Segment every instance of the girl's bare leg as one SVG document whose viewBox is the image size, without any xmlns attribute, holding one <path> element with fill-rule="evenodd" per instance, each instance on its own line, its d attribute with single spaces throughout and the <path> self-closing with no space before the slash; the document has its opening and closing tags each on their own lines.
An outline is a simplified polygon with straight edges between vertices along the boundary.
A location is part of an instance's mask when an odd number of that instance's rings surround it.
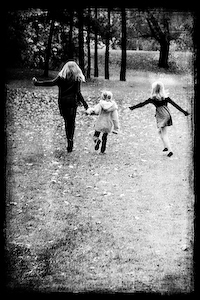
<svg viewBox="0 0 200 300">
<path fill-rule="evenodd" d="M 169 152 L 172 152 L 172 149 L 171 144 L 169 140 L 167 131 L 167 127 L 163 127 L 162 130 L 162 135 L 164 142 L 167 146 L 165 147 L 167 147 Z"/>
<path fill-rule="evenodd" d="M 169 157 L 171 157 L 173 154 L 170 142 L 169 141 L 168 135 L 167 132 L 167 127 L 163 127 L 162 129 L 161 127 L 161 134 L 164 145 L 166 145 L 167 150 L 168 148 L 169 153 L 166 155 Z"/>
<path fill-rule="evenodd" d="M 168 156 L 174 155 L 173 154 L 170 142 L 168 137 L 167 128 L 168 127 L 163 127 L 159 129 L 159 134 L 161 138 L 161 139 L 163 142 L 164 147 L 168 149 L 169 153 L 168 154 Z"/>
<path fill-rule="evenodd" d="M 163 143 L 164 147 L 164 148 L 168 148 L 166 142 L 165 144 L 165 140 L 163 138 L 163 133 L 162 128 L 159 128 L 158 131 L 158 133 Z"/>
</svg>

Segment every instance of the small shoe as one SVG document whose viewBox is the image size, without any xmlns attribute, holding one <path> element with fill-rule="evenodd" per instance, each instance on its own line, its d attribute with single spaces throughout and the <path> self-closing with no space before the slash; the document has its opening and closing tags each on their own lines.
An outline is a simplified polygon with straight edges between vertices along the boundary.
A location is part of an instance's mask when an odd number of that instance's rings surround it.
<svg viewBox="0 0 200 300">
<path fill-rule="evenodd" d="M 173 152 L 170 152 L 166 155 L 169 157 L 171 157 L 173 154 Z"/>
<path fill-rule="evenodd" d="M 118 131 L 114 130 L 111 132 L 114 134 L 118 134 Z"/>
<path fill-rule="evenodd" d="M 163 152 L 168 151 L 168 148 L 165 148 L 164 147 Z"/>
<path fill-rule="evenodd" d="M 95 150 L 98 150 L 100 145 L 101 141 L 99 138 L 97 141 L 96 139 L 95 146 Z"/>
</svg>

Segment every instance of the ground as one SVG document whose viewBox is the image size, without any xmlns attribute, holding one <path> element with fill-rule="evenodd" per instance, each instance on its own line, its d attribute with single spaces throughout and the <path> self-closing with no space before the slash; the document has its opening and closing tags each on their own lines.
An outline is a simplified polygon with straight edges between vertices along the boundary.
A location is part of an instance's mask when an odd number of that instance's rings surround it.
<svg viewBox="0 0 200 300">
<path fill-rule="evenodd" d="M 13 80 L 7 84 L 7 113 L 6 117 L 7 149 L 7 166 L 6 170 L 7 190 L 5 230 L 8 272 L 7 285 L 11 289 L 33 290 L 47 292 L 57 291 L 72 292 L 101 292 L 105 293 L 124 292 L 154 292 L 163 294 L 186 293 L 193 291 L 193 219 L 194 209 L 192 152 L 193 148 L 192 115 L 192 76 L 137 71 L 128 75 L 127 82 L 121 82 L 114 78 L 108 81 L 101 78 L 89 81 L 82 88 L 83 96 L 90 106 L 97 102 L 102 89 L 111 89 L 119 106 L 119 114 L 121 129 L 119 135 L 109 134 L 106 155 L 101 155 L 95 150 L 92 139 L 93 127 L 97 116 L 86 116 L 83 107 L 79 108 L 77 114 L 74 151 L 67 154 L 63 120 L 59 113 L 57 105 L 57 88 L 44 88 L 32 86 L 31 82 Z M 173 147 L 174 155 L 170 158 L 162 151 L 163 147 L 158 135 L 154 116 L 155 108 L 151 105 L 132 111 L 128 110 L 129 105 L 147 99 L 150 93 L 152 81 L 162 79 L 172 99 L 191 113 L 187 118 L 170 105 L 174 125 L 169 128 L 169 136 Z"/>
</svg>

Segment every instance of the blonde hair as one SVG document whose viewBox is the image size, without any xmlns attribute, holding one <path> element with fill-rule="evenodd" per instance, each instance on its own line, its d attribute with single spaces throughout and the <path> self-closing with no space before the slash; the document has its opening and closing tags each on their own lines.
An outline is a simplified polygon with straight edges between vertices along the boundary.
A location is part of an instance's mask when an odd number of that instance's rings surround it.
<svg viewBox="0 0 200 300">
<path fill-rule="evenodd" d="M 167 94 L 165 90 L 164 85 L 161 81 L 157 81 L 152 84 L 151 98 L 155 97 L 160 100 L 161 100 L 167 97 Z"/>
<path fill-rule="evenodd" d="M 61 78 L 67 79 L 71 79 L 75 81 L 81 81 L 85 82 L 85 77 L 82 72 L 80 68 L 75 61 L 68 61 L 63 67 L 61 70 L 58 74 Z"/>
<path fill-rule="evenodd" d="M 109 99 L 107 100 L 112 100 L 113 99 L 113 95 L 111 91 L 103 91 L 101 95 L 101 98 L 104 100 Z"/>
</svg>

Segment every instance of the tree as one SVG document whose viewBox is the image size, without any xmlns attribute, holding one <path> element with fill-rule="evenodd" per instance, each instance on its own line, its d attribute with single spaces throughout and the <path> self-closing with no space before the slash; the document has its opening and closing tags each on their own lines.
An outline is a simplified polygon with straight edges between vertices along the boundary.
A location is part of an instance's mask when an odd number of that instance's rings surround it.
<svg viewBox="0 0 200 300">
<path fill-rule="evenodd" d="M 98 77 L 98 30 L 96 25 L 95 28 L 95 43 L 94 58 L 94 77 Z M 95 8 L 95 17 L 96 21 L 98 17 L 98 11 L 96 6 Z"/>
<path fill-rule="evenodd" d="M 44 69 L 44 76 L 47 77 L 48 77 L 49 65 L 50 54 L 51 50 L 51 46 L 53 34 L 54 29 L 55 19 L 53 15 L 53 13 L 52 15 L 50 11 L 48 16 L 52 18 L 50 22 L 50 28 L 49 33 L 48 40 L 46 48 Z M 50 16 L 51 15 L 53 16 Z"/>
<path fill-rule="evenodd" d="M 105 78 L 109 78 L 109 44 L 113 48 L 118 49 L 120 45 L 122 50 L 120 80 L 126 80 L 126 49 L 139 49 L 154 50 L 160 49 L 159 67 L 168 67 L 169 50 L 173 48 L 173 50 L 189 50 L 193 49 L 193 42 L 192 38 L 194 17 L 192 12 L 185 12 L 167 11 L 161 8 L 152 10 L 148 9 L 124 9 L 124 13 L 120 8 L 112 8 L 112 13 L 106 8 L 91 8 L 91 13 L 82 8 L 76 9 L 72 8 L 64 9 L 51 9 L 50 12 L 46 9 L 32 9 L 12 11 L 7 11 L 6 26 L 6 46 L 5 44 L 7 65 L 14 66 L 25 66 L 43 69 L 47 76 L 49 67 L 53 69 L 60 67 L 60 64 L 68 59 L 79 59 L 79 63 L 84 70 L 84 37 L 86 37 L 87 51 L 88 79 L 90 75 L 90 50 L 89 46 L 93 41 L 95 45 L 94 64 L 94 76 L 98 78 L 98 43 L 102 42 L 106 45 L 105 58 Z"/>
<path fill-rule="evenodd" d="M 72 9 L 70 12 L 69 28 L 69 52 L 68 50 L 69 55 L 69 59 L 73 59 L 74 57 L 73 41 L 73 32 L 74 16 L 74 12 Z"/>
<path fill-rule="evenodd" d="M 140 44 L 140 48 L 142 49 L 148 45 L 149 50 L 160 50 L 158 65 L 161 67 L 167 68 L 169 65 L 168 63 L 170 47 L 171 47 L 171 42 L 174 41 L 173 46 L 177 45 L 176 50 L 183 50 L 190 49 L 192 44 L 192 40 L 191 38 L 192 34 L 193 20 L 191 12 L 182 12 L 167 10 L 162 8 L 158 8 L 153 10 L 147 9 L 133 9 L 127 10 L 127 49 L 131 49 L 136 48 L 136 41 L 138 40 Z"/>
<path fill-rule="evenodd" d="M 173 39 L 176 43 L 181 42 L 186 45 L 188 41 L 188 36 L 191 36 L 192 28 L 192 19 L 191 14 L 187 12 L 186 14 L 178 12 L 173 12 L 161 9 L 156 10 L 152 11 L 146 10 L 146 18 L 150 31 L 151 35 L 160 45 L 159 67 L 168 68 L 169 66 L 168 62 L 170 46 L 170 43 Z"/>
<path fill-rule="evenodd" d="M 79 32 L 78 30 L 79 47 L 79 65 L 82 71 L 84 72 L 85 65 L 84 64 L 84 41 L 83 24 L 83 9 L 78 9 L 78 28 Z"/>
<path fill-rule="evenodd" d="M 39 9 L 28 9 L 24 11 L 22 10 L 13 10 L 7 11 L 5 26 L 6 26 L 5 35 L 5 47 L 6 61 L 7 65 L 14 66 L 18 66 L 25 65 L 32 66 L 34 63 L 34 58 L 37 54 L 41 53 L 41 49 L 44 45 L 38 45 L 39 36 L 41 35 L 40 28 L 42 28 L 42 38 L 46 39 L 46 31 L 44 27 L 46 20 L 46 11 L 42 11 Z M 38 63 L 40 60 L 38 58 Z"/>
<path fill-rule="evenodd" d="M 147 21 L 153 37 L 159 42 L 160 46 L 160 53 L 158 67 L 168 68 L 168 64 L 169 50 L 170 42 L 169 23 L 169 17 L 167 14 L 163 14 L 162 17 L 162 21 L 160 21 L 160 25 L 157 18 L 149 11 L 147 11 Z M 162 26 L 161 24 L 162 22 Z"/>
<path fill-rule="evenodd" d="M 91 73 L 91 57 L 90 46 L 90 42 L 91 26 L 90 22 L 91 14 L 91 10 L 89 6 L 88 8 L 87 24 L 87 56 L 88 60 L 87 69 L 87 75 L 86 75 L 88 79 L 90 79 Z"/>
<path fill-rule="evenodd" d="M 107 12 L 108 16 L 108 21 L 106 33 L 105 46 L 106 44 L 105 55 L 105 79 L 109 79 L 109 52 L 110 36 L 110 9 L 109 7 Z"/>
<path fill-rule="evenodd" d="M 119 14 L 118 11 L 114 12 L 115 13 L 111 15 L 111 9 L 110 7 L 106 8 L 108 9 L 102 8 L 98 10 L 98 21 L 95 17 L 95 21 L 94 19 L 93 24 L 94 36 L 97 32 L 98 34 L 98 41 L 104 42 L 102 43 L 105 44 L 105 60 L 104 69 L 105 79 L 109 79 L 109 50 L 111 37 L 115 36 L 119 30 L 118 29 L 119 26 L 114 25 L 118 22 L 113 22 L 113 19 L 116 21 L 117 18 L 113 18 L 117 14 Z M 97 55 L 97 44 L 95 41 L 95 52 Z"/>
<path fill-rule="evenodd" d="M 120 81 L 126 81 L 126 9 L 123 7 L 121 10 L 121 26 L 122 30 L 121 47 L 121 64 L 120 77 Z"/>
</svg>

